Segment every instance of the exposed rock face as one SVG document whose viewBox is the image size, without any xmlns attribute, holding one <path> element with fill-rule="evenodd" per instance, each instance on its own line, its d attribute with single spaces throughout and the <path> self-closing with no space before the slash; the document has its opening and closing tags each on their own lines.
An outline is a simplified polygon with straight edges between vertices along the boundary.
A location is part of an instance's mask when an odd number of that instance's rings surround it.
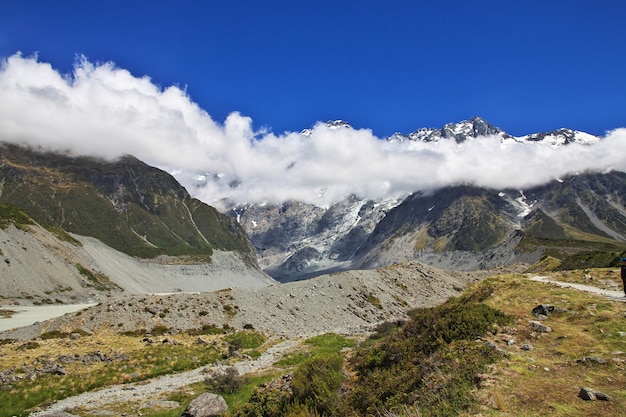
<svg viewBox="0 0 626 417">
<path fill-rule="evenodd" d="M 381 267 L 397 262 L 416 260 L 444 269 L 465 270 L 489 269 L 517 262 L 535 263 L 546 248 L 536 242 L 562 242 L 579 239 L 581 233 L 593 239 L 614 239 L 617 246 L 626 240 L 626 206 L 622 195 L 626 194 L 626 173 L 612 172 L 604 174 L 583 174 L 569 177 L 527 190 L 492 190 L 466 185 L 443 188 L 432 192 L 417 192 L 401 200 L 385 201 L 362 200 L 354 196 L 327 208 L 292 201 L 283 204 L 245 205 L 234 207 L 230 213 L 238 219 L 249 235 L 257 250 L 260 266 L 278 280 L 285 281 L 306 278 L 322 273 L 344 269 Z M 526 251 L 520 252 L 519 243 L 527 239 Z"/>
<path fill-rule="evenodd" d="M 291 201 L 280 204 L 266 204 L 240 205 L 230 209 L 230 214 L 237 218 L 248 234 L 257 251 L 259 265 L 274 278 L 283 281 L 288 281 L 305 278 L 325 272 L 350 268 L 356 251 L 363 245 L 378 223 L 401 200 L 393 200 L 381 202 L 349 196 L 348 198 L 327 208 Z"/>
<path fill-rule="evenodd" d="M 210 393 L 205 393 L 192 400 L 186 410 L 182 413 L 180 417 L 216 417 L 225 414 L 228 410 L 228 406 L 224 398 L 218 395 Z"/>
<path fill-rule="evenodd" d="M 482 136 L 499 136 L 504 139 L 512 137 L 479 117 L 475 117 L 469 120 L 456 123 L 449 123 L 440 128 L 421 128 L 409 134 L 396 133 L 389 138 L 390 141 L 404 141 L 408 140 L 413 141 L 434 142 L 446 139 L 452 139 L 459 143 L 461 143 L 468 139 L 473 139 Z"/>
</svg>

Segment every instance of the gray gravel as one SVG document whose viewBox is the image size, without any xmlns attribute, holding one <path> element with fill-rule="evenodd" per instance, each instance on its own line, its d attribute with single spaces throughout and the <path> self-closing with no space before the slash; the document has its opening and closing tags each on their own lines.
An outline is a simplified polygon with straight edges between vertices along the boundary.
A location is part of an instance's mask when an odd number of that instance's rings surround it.
<svg viewBox="0 0 626 417">
<path fill-rule="evenodd" d="M 56 330 L 69 333 L 79 329 L 93 333 L 103 331 L 121 332 L 143 330 L 149 331 L 156 326 L 165 326 L 173 333 L 200 328 L 205 325 L 228 326 L 238 329 L 250 327 L 267 334 L 295 338 L 327 332 L 346 333 L 364 333 L 381 321 L 403 317 L 409 309 L 436 305 L 460 293 L 467 283 L 468 277 L 443 271 L 417 263 L 407 263 L 375 270 L 351 271 L 322 276 L 309 280 L 250 289 L 236 288 L 198 294 L 136 295 L 113 297 L 93 307 L 33 326 L 0 333 L 0 338 L 30 339 L 44 332 Z"/>
</svg>

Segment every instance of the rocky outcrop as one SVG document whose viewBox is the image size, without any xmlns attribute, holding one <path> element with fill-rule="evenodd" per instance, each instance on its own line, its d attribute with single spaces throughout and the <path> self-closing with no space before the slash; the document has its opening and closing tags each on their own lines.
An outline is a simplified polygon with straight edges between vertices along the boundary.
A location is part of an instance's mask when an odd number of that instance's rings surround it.
<svg viewBox="0 0 626 417">
<path fill-rule="evenodd" d="M 292 201 L 288 201 L 281 204 L 255 204 L 234 206 L 229 212 L 244 227 L 256 249 L 260 267 L 276 279 L 283 282 L 310 277 L 334 270 L 347 269 L 351 267 L 355 252 L 364 244 L 379 222 L 401 200 L 378 201 L 367 199 L 361 199 L 353 195 L 329 207 L 324 207 Z"/>
</svg>

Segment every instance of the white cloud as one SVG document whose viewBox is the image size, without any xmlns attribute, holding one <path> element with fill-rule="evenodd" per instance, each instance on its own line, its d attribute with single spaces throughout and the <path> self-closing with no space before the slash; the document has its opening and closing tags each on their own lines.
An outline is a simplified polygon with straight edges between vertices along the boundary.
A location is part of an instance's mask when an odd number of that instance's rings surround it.
<svg viewBox="0 0 626 417">
<path fill-rule="evenodd" d="M 0 141 L 5 141 L 110 158 L 130 153 L 148 163 L 170 171 L 193 194 L 211 204 L 226 197 L 239 201 L 279 201 L 293 199 L 320 204 L 328 204 L 350 193 L 378 197 L 418 190 L 428 190 L 451 184 L 470 183 L 495 188 L 525 188 L 576 172 L 614 169 L 626 172 L 626 152 L 619 152 L 626 146 L 626 129 L 614 130 L 594 146 L 573 144 L 555 149 L 541 144 L 500 143 L 499 138 L 482 138 L 466 142 L 460 147 L 453 141 L 440 141 L 436 143 L 408 142 L 389 142 L 376 137 L 367 129 L 333 128 L 319 122 L 307 137 L 294 132 L 278 135 L 253 131 L 251 119 L 236 112 L 231 113 L 223 123 L 217 123 L 182 90 L 174 86 L 162 90 L 147 77 L 136 77 L 110 63 L 95 65 L 80 56 L 71 75 L 61 74 L 46 63 L 16 54 L 3 61 L 0 71 Z M 196 188 L 198 173 L 221 174 L 221 181 L 208 180 L 202 188 Z M 237 188 L 231 186 L 234 179 L 239 181 Z"/>
</svg>

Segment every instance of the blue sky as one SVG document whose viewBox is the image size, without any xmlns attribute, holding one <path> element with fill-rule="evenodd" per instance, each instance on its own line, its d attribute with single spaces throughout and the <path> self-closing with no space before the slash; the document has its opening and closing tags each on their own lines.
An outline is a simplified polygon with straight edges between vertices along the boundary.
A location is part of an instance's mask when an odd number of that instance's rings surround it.
<svg viewBox="0 0 626 417">
<path fill-rule="evenodd" d="M 621 1 L 435 1 L 431 2 L 263 1 L 0 1 L 0 141 L 113 159 L 127 153 L 171 173 L 193 196 L 218 207 L 227 199 L 236 202 L 280 202 L 291 199 L 327 206 L 352 194 L 365 198 L 400 198 L 407 193 L 469 183 L 495 189 L 523 189 L 582 172 L 626 171 L 626 101 L 626 8 Z M 454 142 L 381 141 L 395 132 L 409 133 L 417 129 L 466 120 L 478 115 L 516 137 L 566 127 L 602 136 L 559 147 L 544 143 L 488 137 L 458 145 Z M 337 119 L 347 120 L 354 128 L 331 129 L 322 122 Z M 308 127 L 311 135 L 298 134 Z"/>
<path fill-rule="evenodd" d="M 77 53 L 94 62 L 111 61 L 138 77 L 147 76 L 158 86 L 178 85 L 216 120 L 222 122 L 233 110 L 251 118 L 256 129 L 265 126 L 278 134 L 312 126 L 318 120 L 345 119 L 358 128 L 370 128 L 380 138 L 398 131 L 407 133 L 421 127 L 436 127 L 478 115 L 515 136 L 566 127 L 601 135 L 626 123 L 626 2 L 601 0 L 591 1 L 367 1 L 62 1 L 0 0 L 0 56 L 5 58 L 19 51 L 26 57 L 38 52 L 38 59 L 63 73 L 71 73 Z"/>
</svg>

